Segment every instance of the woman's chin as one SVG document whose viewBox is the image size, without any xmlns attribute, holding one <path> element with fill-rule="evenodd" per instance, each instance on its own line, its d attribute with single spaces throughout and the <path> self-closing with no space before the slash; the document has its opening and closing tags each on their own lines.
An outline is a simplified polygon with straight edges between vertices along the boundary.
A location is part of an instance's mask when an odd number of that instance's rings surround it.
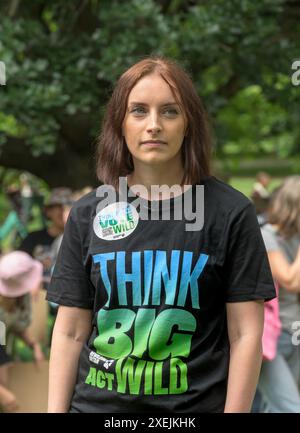
<svg viewBox="0 0 300 433">
<path fill-rule="evenodd" d="M 172 160 L 172 156 L 170 155 L 164 154 L 161 152 L 150 152 L 146 155 L 141 156 L 138 158 L 136 158 L 138 161 L 146 165 L 153 166 L 167 163 L 171 161 Z"/>
</svg>

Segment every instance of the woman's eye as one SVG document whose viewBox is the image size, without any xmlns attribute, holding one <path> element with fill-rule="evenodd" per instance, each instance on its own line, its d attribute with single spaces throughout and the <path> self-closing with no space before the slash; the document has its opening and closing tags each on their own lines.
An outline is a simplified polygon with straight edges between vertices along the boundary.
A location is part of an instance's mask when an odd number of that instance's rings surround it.
<svg viewBox="0 0 300 433">
<path fill-rule="evenodd" d="M 146 111 L 144 107 L 134 107 L 130 110 L 130 114 L 131 113 L 138 115 L 142 115 L 146 113 Z"/>
<path fill-rule="evenodd" d="M 165 110 L 164 108 L 163 114 L 167 115 L 169 117 L 176 117 L 174 116 L 178 115 L 178 110 L 175 108 L 166 108 Z"/>
</svg>

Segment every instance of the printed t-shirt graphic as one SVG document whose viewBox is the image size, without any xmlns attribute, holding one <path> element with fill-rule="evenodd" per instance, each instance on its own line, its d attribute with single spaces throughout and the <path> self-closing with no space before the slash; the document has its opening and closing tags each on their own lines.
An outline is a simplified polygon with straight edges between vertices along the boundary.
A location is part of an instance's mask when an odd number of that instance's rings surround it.
<svg viewBox="0 0 300 433">
<path fill-rule="evenodd" d="M 134 252 L 129 254 L 132 270 L 131 274 L 125 271 L 126 252 L 122 251 L 93 255 L 93 262 L 99 265 L 100 277 L 107 292 L 107 302 L 97 315 L 98 334 L 93 343 L 97 354 L 110 360 L 115 360 L 115 375 L 91 367 L 86 382 L 88 384 L 112 389 L 112 382 L 116 381 L 117 392 L 135 394 L 175 394 L 184 393 L 188 388 L 187 365 L 184 360 L 190 355 L 192 337 L 196 329 L 196 319 L 192 312 L 184 309 L 188 294 L 190 295 L 193 309 L 200 310 L 198 280 L 208 259 L 207 254 L 200 254 L 193 269 L 192 264 L 193 252 L 172 250 L 169 270 L 167 260 L 167 251 L 152 251 Z M 111 299 L 111 285 L 108 268 L 115 262 L 118 300 L 119 308 L 110 309 Z M 132 306 L 138 307 L 135 312 L 128 304 L 126 283 L 130 283 L 132 288 Z M 163 372 L 168 371 L 169 383 L 167 388 L 162 385 Z M 141 271 L 143 265 L 145 280 L 142 288 Z M 133 338 L 127 334 L 133 328 Z M 179 291 L 176 297 L 176 289 L 179 283 Z M 161 311 L 163 303 L 166 307 Z M 158 313 L 155 306 L 159 307 Z"/>
</svg>

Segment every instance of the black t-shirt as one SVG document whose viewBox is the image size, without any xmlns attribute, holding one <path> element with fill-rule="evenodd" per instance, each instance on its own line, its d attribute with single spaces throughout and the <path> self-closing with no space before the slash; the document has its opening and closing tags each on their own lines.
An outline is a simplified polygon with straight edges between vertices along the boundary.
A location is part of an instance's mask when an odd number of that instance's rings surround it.
<svg viewBox="0 0 300 433">
<path fill-rule="evenodd" d="M 185 214 L 181 220 L 145 220 L 140 218 L 141 208 L 133 209 L 131 198 L 117 209 L 117 204 L 108 206 L 110 212 L 96 210 L 99 199 L 94 191 L 79 200 L 73 207 L 69 217 L 47 298 L 61 305 L 79 307 L 93 310 L 92 332 L 81 352 L 76 386 L 71 403 L 70 412 L 223 412 L 225 403 L 229 361 L 229 346 L 225 303 L 275 298 L 275 291 L 264 245 L 253 206 L 247 198 L 231 187 L 213 177 L 208 177 L 202 183 L 204 187 L 204 224 L 202 230 L 187 232 Z M 170 201 L 170 210 L 175 209 L 177 199 L 182 199 L 185 194 Z M 194 207 L 197 195 L 195 184 L 192 189 Z M 144 201 L 148 207 L 150 202 Z"/>
<path fill-rule="evenodd" d="M 56 238 L 52 236 L 48 233 L 47 229 L 40 230 L 29 233 L 23 241 L 18 250 L 24 251 L 43 264 L 43 289 L 47 290 L 49 282 L 51 275 L 51 270 L 53 266 L 53 262 L 54 258 L 52 248 L 53 243 Z"/>
<path fill-rule="evenodd" d="M 40 230 L 29 233 L 23 241 L 19 248 L 19 250 L 23 251 L 35 258 L 42 254 L 50 253 L 51 246 L 55 238 L 48 233 L 47 229 Z"/>
</svg>

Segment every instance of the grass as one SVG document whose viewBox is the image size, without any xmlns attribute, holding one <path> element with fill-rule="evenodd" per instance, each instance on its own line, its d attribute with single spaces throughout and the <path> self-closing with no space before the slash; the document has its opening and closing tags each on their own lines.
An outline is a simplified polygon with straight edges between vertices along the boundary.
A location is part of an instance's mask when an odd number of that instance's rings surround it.
<svg viewBox="0 0 300 433">
<path fill-rule="evenodd" d="M 236 189 L 240 191 L 248 197 L 250 197 L 250 196 L 254 182 L 255 182 L 255 178 L 251 177 L 232 177 L 228 183 Z M 282 182 L 283 178 L 281 177 L 275 177 L 277 178 L 272 178 L 272 180 L 268 188 L 270 192 L 275 188 Z"/>
</svg>

